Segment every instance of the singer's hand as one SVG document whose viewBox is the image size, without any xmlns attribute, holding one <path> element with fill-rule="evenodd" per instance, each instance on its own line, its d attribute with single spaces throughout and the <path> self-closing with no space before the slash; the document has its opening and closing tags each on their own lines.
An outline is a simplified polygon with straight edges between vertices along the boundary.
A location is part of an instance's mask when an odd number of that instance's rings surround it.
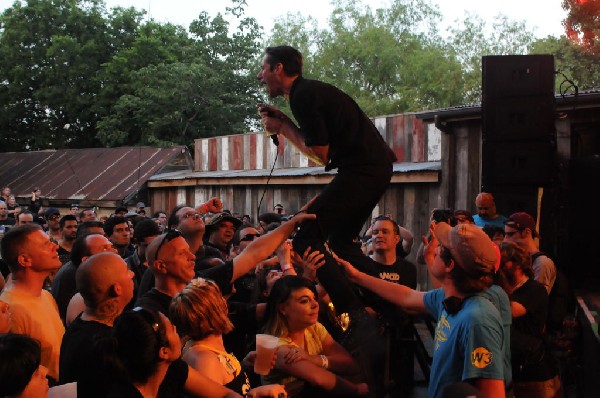
<svg viewBox="0 0 600 398">
<path fill-rule="evenodd" d="M 289 119 L 286 115 L 277 108 L 271 105 L 267 105 L 259 104 L 259 113 L 261 117 L 261 121 L 266 131 L 273 134 L 280 134 L 282 127 Z"/>
<path fill-rule="evenodd" d="M 267 114 L 265 116 L 273 117 L 282 119 L 286 118 L 286 115 L 280 110 L 275 106 L 267 104 L 262 103 L 258 103 L 258 111 L 262 118 L 263 114 Z"/>
</svg>

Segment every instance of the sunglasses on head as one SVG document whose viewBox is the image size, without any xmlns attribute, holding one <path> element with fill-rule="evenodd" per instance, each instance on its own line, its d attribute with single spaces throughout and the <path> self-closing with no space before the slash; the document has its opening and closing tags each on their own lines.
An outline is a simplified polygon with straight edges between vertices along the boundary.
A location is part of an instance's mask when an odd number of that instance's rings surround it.
<svg viewBox="0 0 600 398">
<path fill-rule="evenodd" d="M 158 259 L 159 257 L 159 252 L 163 245 L 167 242 L 169 242 L 178 237 L 182 236 L 180 231 L 176 229 L 172 229 L 167 232 L 157 248 L 155 258 Z"/>
<path fill-rule="evenodd" d="M 518 231 L 522 231 L 526 229 L 527 228 L 523 226 L 519 223 L 512 221 L 507 221 L 509 222 L 505 222 L 505 225 L 518 230 Z"/>
</svg>

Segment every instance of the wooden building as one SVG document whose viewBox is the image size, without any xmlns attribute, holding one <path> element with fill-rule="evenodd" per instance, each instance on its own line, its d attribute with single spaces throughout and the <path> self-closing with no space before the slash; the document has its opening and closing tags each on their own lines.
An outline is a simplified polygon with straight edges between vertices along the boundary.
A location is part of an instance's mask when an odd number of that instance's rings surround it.
<svg viewBox="0 0 600 398">
<path fill-rule="evenodd" d="M 484 143 L 482 137 L 482 114 L 480 106 L 466 106 L 433 111 L 376 117 L 374 123 L 398 157 L 390 187 L 372 214 L 390 214 L 418 238 L 427 232 L 429 215 L 433 208 L 446 208 L 475 210 L 474 198 L 483 186 L 482 157 Z M 600 273 L 600 259 L 588 252 L 590 237 L 597 240 L 600 229 L 579 221 L 589 220 L 593 206 L 588 192 L 600 173 L 600 92 L 555 97 L 553 144 L 555 154 L 547 168 L 552 171 L 550 180 L 543 184 L 524 184 L 528 177 L 515 186 L 491 192 L 496 196 L 499 213 L 508 215 L 516 211 L 527 211 L 539 220 L 543 249 L 555 257 L 570 277 L 584 281 Z M 282 139 L 278 149 L 273 145 L 269 137 L 260 133 L 252 133 L 195 140 L 194 170 L 157 174 L 148 179 L 149 199 L 154 209 L 169 209 L 180 203 L 196 205 L 213 196 L 220 197 L 232 212 L 256 217 L 257 213 L 271 211 L 275 203 L 281 203 L 288 213 L 293 213 L 323 188 L 331 180 L 333 172 L 324 172 Z M 507 170 L 508 176 L 525 173 L 535 181 L 535 173 L 547 171 L 530 167 L 527 158 L 536 156 L 535 148 L 519 152 L 522 143 L 517 139 L 508 155 L 516 153 L 525 159 L 512 159 L 522 171 Z M 585 269 L 577 268 L 586 263 Z"/>
</svg>

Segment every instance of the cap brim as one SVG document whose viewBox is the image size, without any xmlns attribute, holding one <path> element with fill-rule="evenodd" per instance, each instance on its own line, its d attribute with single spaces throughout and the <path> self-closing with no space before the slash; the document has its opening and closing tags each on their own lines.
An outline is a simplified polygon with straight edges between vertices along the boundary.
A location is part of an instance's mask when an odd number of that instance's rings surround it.
<svg viewBox="0 0 600 398">
<path fill-rule="evenodd" d="M 452 231 L 452 227 L 448 224 L 444 222 L 439 222 L 434 226 L 434 231 L 435 236 L 443 247 L 450 249 L 452 246 L 450 239 L 450 232 Z"/>
</svg>

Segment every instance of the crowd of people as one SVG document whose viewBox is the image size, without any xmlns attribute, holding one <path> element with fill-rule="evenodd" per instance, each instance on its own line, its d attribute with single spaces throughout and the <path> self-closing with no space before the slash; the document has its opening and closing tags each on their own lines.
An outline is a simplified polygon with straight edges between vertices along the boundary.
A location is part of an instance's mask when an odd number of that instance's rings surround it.
<svg viewBox="0 0 600 398">
<path fill-rule="evenodd" d="M 506 217 L 496 214 L 492 194 L 482 193 L 476 198 L 476 217 L 469 210 L 434 209 L 431 216 L 431 228 L 420 243 L 416 264 L 405 259 L 413 249 L 414 235 L 388 215 L 373 218 L 367 230 L 355 240 L 361 254 L 342 258 L 330 252 L 369 314 L 378 320 L 374 335 L 387 344 L 370 342 L 357 345 L 345 339 L 352 316 L 335 306 L 316 272 L 325 264 L 325 254 L 309 247 L 298 253 L 291 243 L 301 223 L 314 220 L 315 216 L 302 211 L 291 218 L 279 204 L 272 213 L 261 214 L 257 223 L 223 209 L 217 197 L 196 208 L 183 205 L 174 208 L 161 219 L 140 214 L 141 206 L 98 222 L 83 211 L 61 215 L 56 208 L 40 209 L 42 216 L 7 227 L 1 242 L 4 286 L 0 298 L 0 346 L 1 351 L 32 361 L 20 376 L 7 377 L 16 371 L 9 360 L 1 370 L 2 397 L 40 387 L 40 377 L 48 381 L 51 396 L 104 397 L 140 391 L 142 396 L 300 396 L 408 396 L 413 382 L 406 370 L 412 370 L 415 313 L 429 314 L 436 323 L 434 355 L 431 365 L 430 396 L 441 396 L 443 387 L 469 380 L 482 396 L 560 396 L 559 367 L 545 344 L 545 333 L 555 327 L 548 295 L 552 294 L 558 271 L 549 256 L 539 252 L 534 218 L 522 211 Z M 258 332 L 279 336 L 278 349 L 268 376 L 255 375 L 252 365 L 255 357 L 254 337 Z M 419 284 L 419 272 L 425 273 L 426 284 Z M 501 217 L 504 229 L 493 225 Z M 469 339 L 459 334 L 468 329 Z M 27 349 L 35 353 L 26 358 Z"/>
<path fill-rule="evenodd" d="M 331 85 L 302 77 L 303 56 L 291 46 L 267 47 L 258 77 L 270 96 L 288 98 L 295 121 L 276 107 L 260 103 L 259 110 L 265 130 L 286 139 L 327 170 L 338 169 L 329 185 L 291 217 L 280 203 L 257 219 L 227 211 L 218 197 L 197 206 L 182 204 L 147 217 L 144 202 L 131 209 L 118 207 L 110 216 L 98 219 L 94 209 L 81 209 L 75 204 L 65 216 L 55 207 L 43 208 L 39 189 L 32 192 L 29 210 L 16 209 L 9 190 L 3 190 L 0 211 L 2 271 L 0 305 L 0 397 L 292 397 L 350 396 L 393 397 L 409 396 L 414 380 L 415 317 L 426 316 L 434 323 L 432 359 L 419 358 L 429 368 L 429 397 L 561 397 L 559 370 L 544 341 L 547 331 L 560 326 L 563 283 L 553 261 L 538 249 L 539 238 L 534 217 L 521 211 L 506 217 L 497 214 L 492 194 L 483 192 L 475 198 L 476 215 L 467 210 L 432 209 L 429 231 L 409 231 L 387 214 L 367 220 L 389 184 L 395 156 L 370 120 L 349 96 Z M 254 371 L 257 362 L 256 335 L 275 335 L 277 346 L 266 374 Z M 415 250 L 414 233 L 426 232 Z M 406 260 L 414 249 L 416 263 Z"/>
</svg>

